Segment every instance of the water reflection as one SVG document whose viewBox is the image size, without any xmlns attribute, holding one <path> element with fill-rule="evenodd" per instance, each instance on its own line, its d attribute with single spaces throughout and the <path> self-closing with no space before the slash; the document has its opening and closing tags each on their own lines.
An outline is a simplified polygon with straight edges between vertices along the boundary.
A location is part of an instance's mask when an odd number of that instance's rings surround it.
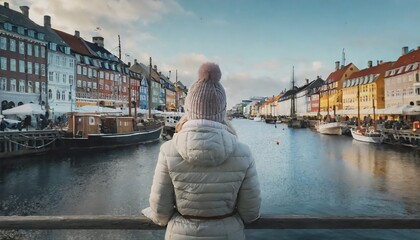
<svg viewBox="0 0 420 240">
<path fill-rule="evenodd" d="M 375 145 L 354 141 L 352 141 L 352 147 L 344 149 L 344 159 L 351 167 L 355 168 L 359 171 L 364 173 L 373 178 L 371 187 L 380 192 L 384 192 L 389 193 L 391 198 L 395 198 L 399 201 L 403 202 L 406 213 L 410 215 L 420 215 L 420 195 L 418 177 L 420 165 L 420 152 L 405 148 L 391 148 L 387 145 Z"/>
</svg>

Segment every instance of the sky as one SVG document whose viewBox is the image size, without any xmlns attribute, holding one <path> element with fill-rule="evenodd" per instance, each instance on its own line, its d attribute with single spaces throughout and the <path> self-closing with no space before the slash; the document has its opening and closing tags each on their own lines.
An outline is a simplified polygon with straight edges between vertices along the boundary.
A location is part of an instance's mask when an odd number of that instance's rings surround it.
<svg viewBox="0 0 420 240">
<path fill-rule="evenodd" d="M 335 69 L 335 62 L 343 60 L 343 48 L 345 55 L 345 64 L 353 63 L 360 69 L 366 68 L 368 61 L 396 61 L 401 54 L 402 47 L 407 46 L 412 50 L 420 46 L 419 13 L 420 0 L 231 0 L 41 0 L 10 0 L 10 8 L 19 11 L 19 6 L 30 6 L 29 17 L 35 22 L 43 26 L 43 15 L 50 15 L 53 28 L 72 34 L 77 30 L 85 40 L 92 41 L 92 36 L 102 36 L 105 40 L 105 47 L 111 52 L 118 56 L 118 34 L 121 39 L 122 61 L 134 63 L 134 58 L 148 66 L 150 57 L 159 70 L 173 81 L 177 72 L 178 79 L 188 87 L 196 80 L 199 66 L 205 62 L 214 62 L 220 65 L 222 73 L 221 85 L 226 89 L 228 108 L 254 96 L 272 97 L 285 89 L 290 89 L 293 75 L 297 86 L 303 85 L 307 79 L 314 80 L 319 76 L 325 80 Z"/>
</svg>

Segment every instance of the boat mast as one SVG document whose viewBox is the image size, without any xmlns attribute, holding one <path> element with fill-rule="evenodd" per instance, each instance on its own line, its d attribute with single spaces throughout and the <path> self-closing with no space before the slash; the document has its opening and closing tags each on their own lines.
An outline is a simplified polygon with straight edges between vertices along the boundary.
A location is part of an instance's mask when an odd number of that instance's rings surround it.
<svg viewBox="0 0 420 240">
<path fill-rule="evenodd" d="M 373 118 L 372 123 L 374 127 L 374 130 L 376 130 L 376 120 L 375 122 L 376 116 L 375 106 L 374 99 L 374 95 L 372 95 L 372 99 L 373 113 Z"/>
<path fill-rule="evenodd" d="M 150 56 L 149 61 L 149 72 L 148 89 L 148 117 L 151 118 L 151 112 L 152 96 L 151 92 L 152 88 L 151 87 L 152 81 L 152 77 L 151 73 L 152 69 L 152 59 Z"/>
<path fill-rule="evenodd" d="M 294 117 L 295 115 L 295 94 L 294 90 L 295 86 L 294 77 L 294 65 L 292 68 L 292 92 L 291 107 L 291 117 Z"/>
<path fill-rule="evenodd" d="M 358 110 L 357 123 L 358 123 L 357 127 L 360 128 L 360 96 L 359 96 L 360 94 L 359 89 L 359 85 L 357 85 L 357 99 L 358 103 L 357 107 L 358 105 Z"/>
</svg>

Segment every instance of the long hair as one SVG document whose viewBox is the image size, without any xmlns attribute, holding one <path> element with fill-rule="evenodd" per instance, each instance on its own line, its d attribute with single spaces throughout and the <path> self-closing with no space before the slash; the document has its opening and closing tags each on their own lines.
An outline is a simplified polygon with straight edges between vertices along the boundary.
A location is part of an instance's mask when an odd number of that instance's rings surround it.
<svg viewBox="0 0 420 240">
<path fill-rule="evenodd" d="M 181 131 L 183 126 L 188 120 L 187 114 L 184 114 L 176 125 L 175 130 L 176 133 Z M 224 121 L 221 123 L 224 124 L 226 127 L 227 125 L 227 130 L 234 135 L 237 136 L 236 130 L 234 128 L 230 121 L 225 117 Z"/>
</svg>

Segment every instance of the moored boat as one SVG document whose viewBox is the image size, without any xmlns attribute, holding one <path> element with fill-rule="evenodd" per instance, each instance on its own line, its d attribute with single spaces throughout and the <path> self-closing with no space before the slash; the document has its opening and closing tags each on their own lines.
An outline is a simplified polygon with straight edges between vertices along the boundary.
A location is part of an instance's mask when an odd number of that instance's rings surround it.
<svg viewBox="0 0 420 240">
<path fill-rule="evenodd" d="M 375 130 L 371 130 L 364 128 L 354 128 L 356 129 L 351 129 L 352 138 L 358 141 L 370 143 L 382 143 L 384 137 L 380 131 Z"/>
<path fill-rule="evenodd" d="M 125 146 L 134 145 L 158 141 L 160 138 L 162 130 L 162 125 L 159 123 L 148 122 L 144 120 L 138 122 L 136 118 L 128 116 L 124 117 L 118 116 L 102 116 L 97 114 L 87 113 L 73 113 L 69 120 L 69 123 L 66 135 L 61 139 L 63 148 L 73 150 L 94 149 L 120 147 Z"/>
<path fill-rule="evenodd" d="M 318 132 L 322 134 L 329 135 L 342 135 L 343 131 L 343 127 L 345 127 L 345 125 L 339 122 L 332 122 L 328 123 L 320 122 L 318 126 L 317 127 Z"/>
</svg>

